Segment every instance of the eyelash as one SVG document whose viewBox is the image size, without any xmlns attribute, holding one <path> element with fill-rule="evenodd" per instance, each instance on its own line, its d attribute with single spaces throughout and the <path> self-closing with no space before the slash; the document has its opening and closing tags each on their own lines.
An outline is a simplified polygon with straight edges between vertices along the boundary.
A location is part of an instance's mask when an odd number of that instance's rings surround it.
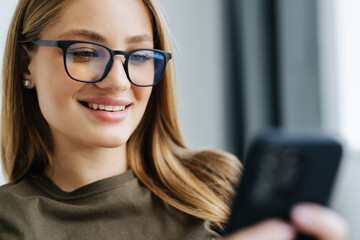
<svg viewBox="0 0 360 240">
<path fill-rule="evenodd" d="M 67 53 L 69 53 L 75 57 L 85 58 L 98 57 L 98 55 L 95 50 L 89 49 L 75 49 L 77 50 L 72 50 Z M 83 54 L 88 54 L 85 56 L 83 56 Z"/>
</svg>

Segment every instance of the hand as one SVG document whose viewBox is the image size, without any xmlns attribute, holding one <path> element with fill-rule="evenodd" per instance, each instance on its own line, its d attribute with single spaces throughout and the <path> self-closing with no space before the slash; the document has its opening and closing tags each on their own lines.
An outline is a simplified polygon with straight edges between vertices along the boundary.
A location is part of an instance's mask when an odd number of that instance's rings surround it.
<svg viewBox="0 0 360 240">
<path fill-rule="evenodd" d="M 295 206 L 291 212 L 291 223 L 287 223 L 283 221 L 276 219 L 267 220 L 248 228 L 239 231 L 225 238 L 224 240 L 294 240 L 297 232 L 301 232 L 313 236 L 319 240 L 345 240 L 348 235 L 348 225 L 337 213 L 327 208 L 314 204 L 304 203 Z"/>
<path fill-rule="evenodd" d="M 298 231 L 315 237 L 320 240 L 343 240 L 347 239 L 349 231 L 348 224 L 334 211 L 330 209 L 323 207 L 319 205 L 308 203 L 304 203 L 296 206 L 292 209 L 291 214 L 291 218 L 292 224 Z"/>
<path fill-rule="evenodd" d="M 296 233 L 294 228 L 289 224 L 283 221 L 276 219 L 270 219 L 272 220 L 267 220 L 248 228 L 239 231 L 225 238 L 224 240 L 291 240 L 295 238 Z"/>
</svg>

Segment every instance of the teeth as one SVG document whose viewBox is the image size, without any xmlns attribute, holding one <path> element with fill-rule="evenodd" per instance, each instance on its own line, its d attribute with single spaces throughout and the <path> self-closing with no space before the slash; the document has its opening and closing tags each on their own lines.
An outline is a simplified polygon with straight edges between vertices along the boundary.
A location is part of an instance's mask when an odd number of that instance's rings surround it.
<svg viewBox="0 0 360 240">
<path fill-rule="evenodd" d="M 98 104 L 100 105 L 93 103 L 88 103 L 88 107 L 95 110 L 100 109 L 100 110 L 111 111 L 123 111 L 125 110 L 125 106 L 118 106 L 104 105 Z"/>
</svg>

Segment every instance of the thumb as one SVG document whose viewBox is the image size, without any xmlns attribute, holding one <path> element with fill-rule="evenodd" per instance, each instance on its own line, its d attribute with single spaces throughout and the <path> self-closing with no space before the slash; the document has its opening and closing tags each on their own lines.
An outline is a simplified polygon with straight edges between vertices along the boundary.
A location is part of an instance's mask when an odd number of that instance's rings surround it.
<svg viewBox="0 0 360 240">
<path fill-rule="evenodd" d="M 320 240 L 343 240 L 347 239 L 349 228 L 345 220 L 332 210 L 318 205 L 308 203 L 304 203 L 296 206 L 292 209 L 291 214 L 292 222 L 297 229 L 304 233 L 315 236 Z"/>
<path fill-rule="evenodd" d="M 270 240 L 290 240 L 294 239 L 295 235 L 295 230 L 291 225 L 280 220 L 274 219 L 270 219 L 272 220 L 267 220 L 253 226 L 246 228 L 228 236 L 223 240 L 265 240 L 263 239 Z"/>
</svg>

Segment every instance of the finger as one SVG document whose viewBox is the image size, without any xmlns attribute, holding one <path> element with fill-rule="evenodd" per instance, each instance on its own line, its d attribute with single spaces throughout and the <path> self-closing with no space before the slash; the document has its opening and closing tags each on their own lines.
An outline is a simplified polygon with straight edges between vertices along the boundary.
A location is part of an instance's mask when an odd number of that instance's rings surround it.
<svg viewBox="0 0 360 240">
<path fill-rule="evenodd" d="M 327 208 L 323 207 L 319 205 L 307 203 L 297 205 L 292 209 L 291 213 L 291 217 L 293 225 L 300 231 L 307 234 L 312 235 L 316 237 L 320 240 L 343 240 L 347 238 L 349 230 L 348 225 L 336 212 Z"/>
<path fill-rule="evenodd" d="M 293 240 L 295 237 L 295 229 L 289 224 L 279 220 L 275 219 L 271 220 L 267 220 L 248 228 L 239 231 L 225 238 L 224 240 L 281 240 Z"/>
</svg>

